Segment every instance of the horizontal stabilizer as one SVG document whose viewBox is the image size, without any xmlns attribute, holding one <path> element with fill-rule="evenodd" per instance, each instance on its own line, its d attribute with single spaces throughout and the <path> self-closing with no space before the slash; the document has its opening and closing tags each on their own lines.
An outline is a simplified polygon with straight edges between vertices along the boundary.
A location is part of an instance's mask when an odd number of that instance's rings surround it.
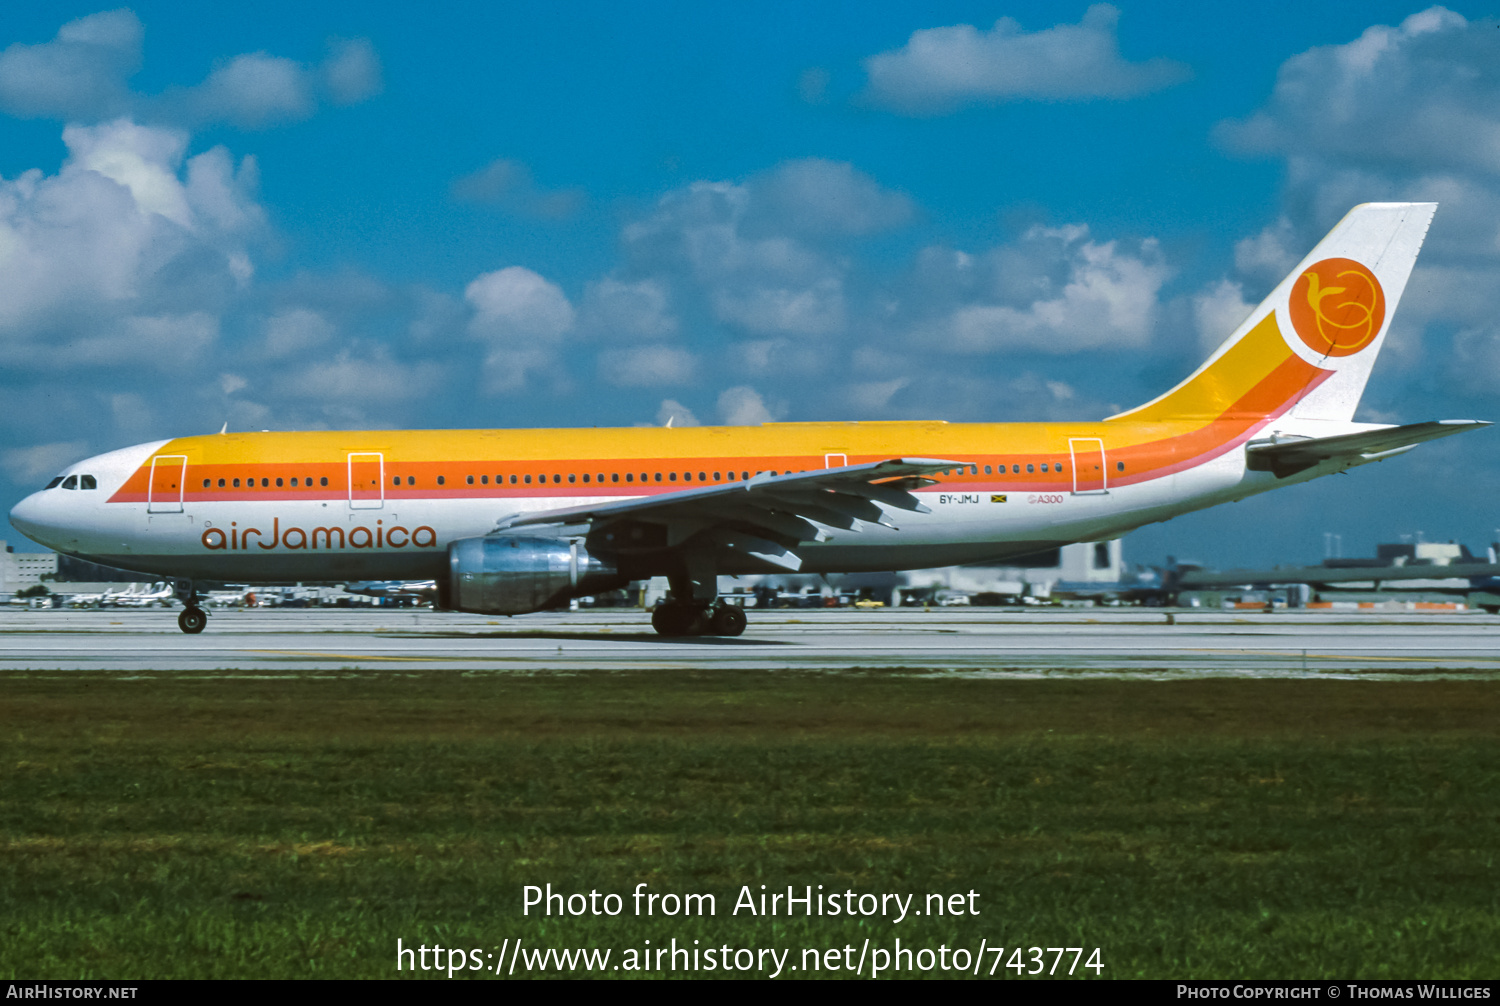
<svg viewBox="0 0 1500 1006">
<path fill-rule="evenodd" d="M 1252 470 L 1273 472 L 1279 477 L 1284 478 L 1328 461 L 1346 461 L 1350 464 L 1360 464 L 1403 452 L 1420 443 L 1488 426 L 1489 422 L 1474 420 L 1445 420 L 1368 430 L 1357 433 L 1323 438 L 1288 438 L 1278 435 L 1266 440 L 1252 441 L 1247 445 L 1247 466 Z"/>
</svg>

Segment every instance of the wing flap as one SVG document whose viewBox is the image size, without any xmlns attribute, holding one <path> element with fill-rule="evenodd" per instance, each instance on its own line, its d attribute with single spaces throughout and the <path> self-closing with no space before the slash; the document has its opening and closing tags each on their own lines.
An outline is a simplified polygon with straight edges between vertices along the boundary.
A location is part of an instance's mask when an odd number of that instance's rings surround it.
<svg viewBox="0 0 1500 1006">
<path fill-rule="evenodd" d="M 882 506 L 918 513 L 931 512 L 910 491 L 932 483 L 924 476 L 961 467 L 960 462 L 922 458 L 898 458 L 877 462 L 777 475 L 765 473 L 744 481 L 683 489 L 655 495 L 509 516 L 497 523 L 496 531 L 534 525 L 587 525 L 592 531 L 621 520 L 666 525 L 668 543 L 676 543 L 705 530 L 728 547 L 740 548 L 785 569 L 801 562 L 789 549 L 805 541 L 825 540 L 828 535 L 813 524 L 856 531 L 859 521 L 895 527 Z"/>
</svg>

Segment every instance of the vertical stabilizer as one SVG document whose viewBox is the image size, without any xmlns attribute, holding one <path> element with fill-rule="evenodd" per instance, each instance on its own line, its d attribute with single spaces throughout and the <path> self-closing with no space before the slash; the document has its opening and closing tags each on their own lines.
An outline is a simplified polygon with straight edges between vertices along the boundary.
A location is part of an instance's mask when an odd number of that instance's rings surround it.
<svg viewBox="0 0 1500 1006">
<path fill-rule="evenodd" d="M 1289 414 L 1297 418 L 1347 421 L 1352 419 L 1436 209 L 1436 203 L 1373 203 L 1356 206 L 1245 320 L 1201 368 L 1171 391 L 1141 407 L 1111 418 L 1138 421 L 1235 418 L 1252 419 Z"/>
</svg>

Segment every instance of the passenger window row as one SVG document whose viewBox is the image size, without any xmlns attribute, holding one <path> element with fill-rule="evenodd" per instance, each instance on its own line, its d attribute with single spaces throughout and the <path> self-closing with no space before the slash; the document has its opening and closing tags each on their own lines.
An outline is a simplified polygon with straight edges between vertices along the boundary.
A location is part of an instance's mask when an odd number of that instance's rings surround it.
<svg viewBox="0 0 1500 1006">
<path fill-rule="evenodd" d="M 312 476 L 304 477 L 290 477 L 290 487 L 295 488 L 303 487 L 310 488 L 314 487 L 314 480 Z M 273 481 L 276 488 L 285 487 L 285 479 L 281 477 L 260 477 L 259 486 L 263 488 L 271 488 Z M 217 488 L 224 488 L 229 487 L 238 488 L 242 486 L 242 478 L 217 478 Z M 244 488 L 254 488 L 257 484 L 257 480 L 254 476 L 243 480 Z M 213 480 L 205 477 L 202 481 L 202 487 L 206 489 L 213 487 Z M 322 487 L 328 487 L 328 477 L 321 477 L 318 484 Z"/>
<path fill-rule="evenodd" d="M 635 472 L 617 473 L 569 473 L 565 475 L 559 473 L 495 475 L 492 484 L 529 485 L 561 484 L 565 481 L 569 484 L 621 484 L 679 482 L 679 472 L 641 472 L 638 477 Z M 698 471 L 695 480 L 702 483 L 747 480 L 751 478 L 751 472 Z M 466 475 L 465 485 L 491 485 L 491 475 Z M 680 472 L 680 481 L 690 483 L 695 481 L 694 472 Z M 392 484 L 398 486 L 402 484 L 400 476 L 393 476 Z M 437 476 L 437 485 L 445 485 L 445 476 Z M 406 485 L 415 485 L 414 478 L 407 476 Z M 777 475 L 773 469 L 770 474 Z"/>
<path fill-rule="evenodd" d="M 611 473 L 525 474 L 493 475 L 493 485 L 531 485 L 562 484 L 565 477 L 568 484 L 637 484 L 637 476 L 635 472 Z M 749 480 L 751 472 L 698 471 L 695 480 L 700 483 Z M 98 486 L 93 475 L 56 477 L 47 487 L 94 489 Z M 1024 464 L 1026 473 L 1063 473 L 1067 470 L 1061 461 Z M 679 482 L 679 472 L 665 472 L 639 473 L 638 483 Z M 980 465 L 969 465 L 942 471 L 943 476 L 978 475 Z M 314 476 L 289 477 L 290 488 L 314 488 Z M 283 477 L 258 477 L 260 488 L 285 487 L 287 480 Z M 416 487 L 415 476 L 392 475 L 392 487 Z M 465 485 L 491 485 L 491 475 L 465 475 Z M 242 478 L 217 478 L 217 488 L 242 488 Z M 992 465 L 983 465 L 984 474 L 1007 474 L 1007 464 Z M 680 480 L 685 483 L 695 482 L 694 472 L 688 471 L 680 473 Z M 243 488 L 256 488 L 257 477 L 243 478 Z M 1011 463 L 1008 468 L 1011 474 L 1022 474 L 1022 463 Z M 204 478 L 201 485 L 206 489 L 214 487 L 214 479 Z M 327 476 L 318 478 L 317 487 L 329 487 Z M 438 475 L 436 479 L 437 486 L 446 486 L 446 476 Z M 1125 470 L 1125 462 L 1115 462 L 1118 473 Z M 770 475 L 777 476 L 778 470 L 769 470 Z"/>
</svg>

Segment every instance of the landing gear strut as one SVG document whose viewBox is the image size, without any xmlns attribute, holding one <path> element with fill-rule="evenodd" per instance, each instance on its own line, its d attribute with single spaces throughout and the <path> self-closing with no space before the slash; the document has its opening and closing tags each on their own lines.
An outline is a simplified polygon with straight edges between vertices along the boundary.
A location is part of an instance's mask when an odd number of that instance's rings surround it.
<svg viewBox="0 0 1500 1006">
<path fill-rule="evenodd" d="M 742 609 L 737 606 L 718 602 L 709 604 L 675 601 L 667 601 L 658 606 L 652 613 L 652 627 L 663 636 L 713 635 L 726 636 L 739 636 L 745 630 L 747 619 Z"/>
<path fill-rule="evenodd" d="M 199 605 L 195 584 L 191 581 L 179 581 L 175 584 L 177 597 L 185 607 L 178 617 L 178 624 L 181 631 L 188 634 L 197 634 L 202 632 L 206 626 L 207 614 Z"/>
<path fill-rule="evenodd" d="M 668 598 L 654 610 L 652 616 L 652 627 L 662 636 L 712 635 L 739 636 L 746 628 L 746 617 L 742 609 L 718 599 L 717 580 L 712 553 L 702 550 L 689 550 L 682 557 L 682 566 L 668 577 Z"/>
</svg>

